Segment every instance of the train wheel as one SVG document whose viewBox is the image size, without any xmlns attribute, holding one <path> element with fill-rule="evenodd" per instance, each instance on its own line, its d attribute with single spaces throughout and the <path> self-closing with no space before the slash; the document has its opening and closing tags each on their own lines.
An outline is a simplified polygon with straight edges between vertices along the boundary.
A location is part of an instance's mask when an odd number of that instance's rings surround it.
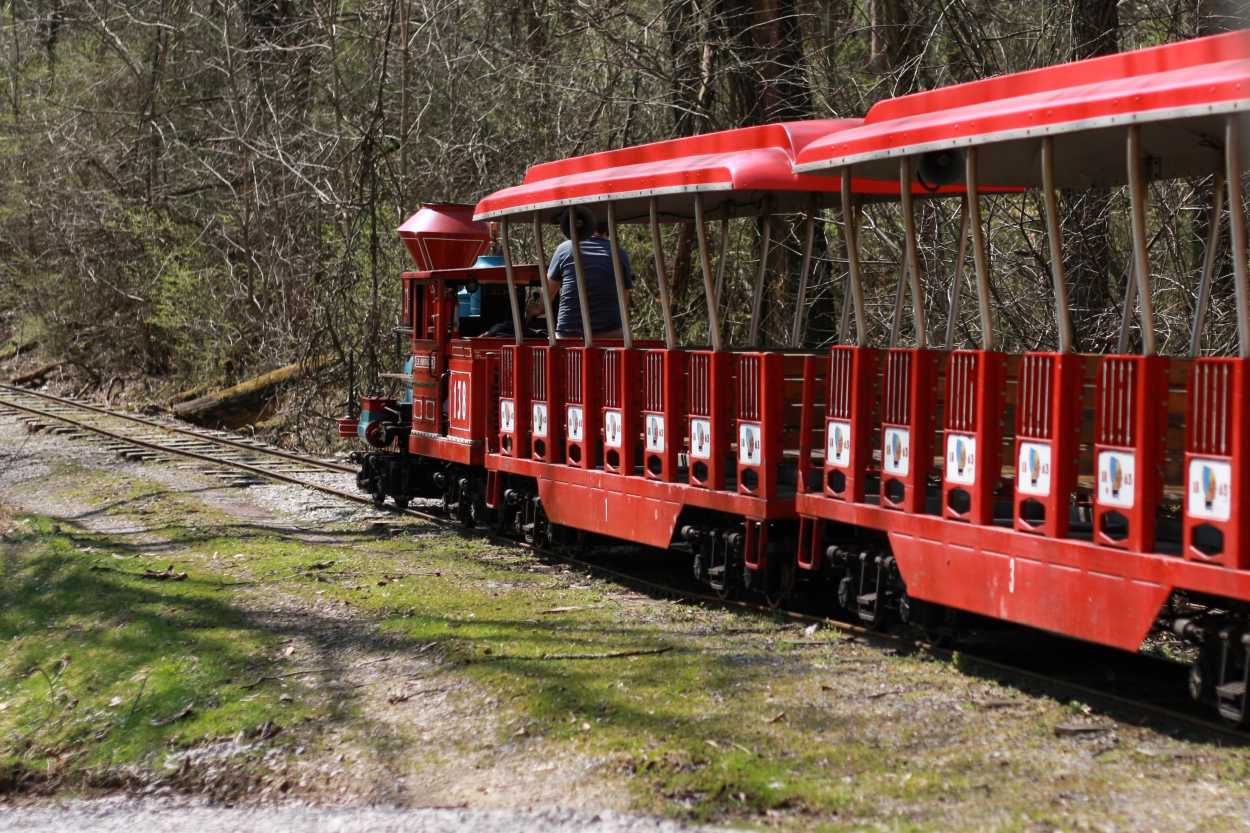
<svg viewBox="0 0 1250 833">
<path fill-rule="evenodd" d="M 455 506 L 454 510 L 456 519 L 466 529 L 470 529 L 474 528 L 476 524 L 473 509 L 473 502 L 468 495 L 462 495 L 461 499 Z"/>
<path fill-rule="evenodd" d="M 1212 704 L 1215 699 L 1216 682 L 1219 672 L 1220 658 L 1218 644 L 1215 640 L 1208 639 L 1203 641 L 1199 647 L 1198 655 L 1190 667 L 1187 680 L 1188 694 L 1195 703 Z"/>
<path fill-rule="evenodd" d="M 394 503 L 397 509 L 402 511 L 408 508 L 410 500 L 408 497 L 397 497 L 394 498 Z"/>
</svg>

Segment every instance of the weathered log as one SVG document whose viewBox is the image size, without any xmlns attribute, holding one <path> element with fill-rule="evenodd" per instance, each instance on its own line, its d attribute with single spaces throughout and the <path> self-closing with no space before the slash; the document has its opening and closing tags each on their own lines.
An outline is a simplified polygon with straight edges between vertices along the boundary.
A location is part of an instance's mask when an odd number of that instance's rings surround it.
<svg viewBox="0 0 1250 833">
<path fill-rule="evenodd" d="M 270 415 L 274 406 L 276 389 L 283 384 L 300 379 L 333 364 L 333 357 L 322 357 L 306 363 L 296 363 L 269 372 L 229 387 L 174 405 L 171 409 L 175 416 L 198 424 L 219 427 L 234 428 L 257 423 Z"/>
<path fill-rule="evenodd" d="M 166 401 L 166 406 L 171 407 L 177 404 L 184 403 L 202 396 L 213 389 L 213 385 L 208 383 L 201 383 L 175 394 Z"/>
<path fill-rule="evenodd" d="M 30 372 L 13 377 L 8 382 L 13 385 L 23 385 L 33 383 L 41 380 L 51 372 L 61 367 L 65 363 L 58 361 L 43 366 Z"/>
</svg>

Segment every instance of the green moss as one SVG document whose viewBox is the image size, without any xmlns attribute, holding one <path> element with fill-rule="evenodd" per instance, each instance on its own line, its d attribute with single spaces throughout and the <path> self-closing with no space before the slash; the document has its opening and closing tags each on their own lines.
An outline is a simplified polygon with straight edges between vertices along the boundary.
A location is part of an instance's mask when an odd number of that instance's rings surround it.
<svg viewBox="0 0 1250 833">
<path fill-rule="evenodd" d="M 194 568 L 182 582 L 144 578 L 142 565 L 112 556 L 129 548 L 124 541 L 71 528 L 43 517 L 29 517 L 3 544 L 6 579 L 0 589 L 0 639 L 11 647 L 0 659 L 0 754 L 32 771 L 65 773 L 96 766 L 126 763 L 159 764 L 156 758 L 163 749 L 234 735 L 270 720 L 288 724 L 310 713 L 305 706 L 283 703 L 275 689 L 246 689 L 243 684 L 267 672 L 278 637 L 253 625 L 244 611 L 222 598 L 220 577 Z"/>
</svg>

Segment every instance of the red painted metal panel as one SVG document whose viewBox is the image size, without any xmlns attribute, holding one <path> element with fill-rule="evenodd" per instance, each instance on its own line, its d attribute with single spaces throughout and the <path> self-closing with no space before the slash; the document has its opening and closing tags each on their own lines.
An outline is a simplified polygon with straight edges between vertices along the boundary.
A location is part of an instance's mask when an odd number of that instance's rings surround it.
<svg viewBox="0 0 1250 833">
<path fill-rule="evenodd" d="M 564 409 L 567 465 L 584 468 L 597 468 L 601 462 L 601 408 L 603 349 L 594 347 L 571 347 L 564 350 L 564 376 L 566 400 Z"/>
<path fill-rule="evenodd" d="M 1168 586 L 1027 558 L 1009 550 L 996 550 L 961 540 L 961 536 L 947 535 L 933 539 L 896 531 L 889 532 L 891 548 L 910 595 L 920 599 L 1135 652 L 1149 632 L 1170 591 Z"/>
<path fill-rule="evenodd" d="M 786 520 L 795 518 L 794 501 L 791 497 L 780 497 L 769 500 L 729 491 L 714 491 L 679 482 L 672 483 L 636 477 L 623 477 L 600 470 L 590 470 L 490 454 L 486 456 L 486 468 L 539 480 L 546 479 L 572 484 L 579 487 L 673 502 L 682 505 L 760 519 Z M 613 535 L 624 540 L 633 540 L 634 531 L 622 525 Z"/>
<path fill-rule="evenodd" d="M 473 442 L 413 432 L 409 438 L 409 453 L 446 461 L 475 466 L 482 465 L 485 452 L 484 443 L 480 440 Z"/>
<path fill-rule="evenodd" d="M 1051 538 L 995 526 L 976 526 L 935 516 L 899 513 L 868 505 L 832 500 L 819 494 L 797 495 L 796 506 L 800 516 L 862 526 L 887 532 L 910 596 L 1127 650 L 1137 650 L 1173 587 L 1250 600 L 1250 573 L 1149 553 L 1126 552 L 1079 540 Z"/>
<path fill-rule="evenodd" d="M 823 537 L 825 520 L 817 518 L 799 517 L 799 534 L 797 552 L 797 564 L 800 569 L 815 571 L 821 568 L 824 556 L 824 546 Z"/>
<path fill-rule="evenodd" d="M 1083 394 L 1084 356 L 1070 353 L 1029 353 L 1022 357 L 1017 389 L 1017 418 L 1015 447 L 1016 471 L 1014 507 L 1014 525 L 1016 529 L 1056 538 L 1066 537 L 1070 527 L 1070 501 L 1076 486 Z"/>
<path fill-rule="evenodd" d="M 485 416 L 486 396 L 485 383 L 488 376 L 484 359 L 453 357 L 448 364 L 450 372 L 446 406 L 449 426 L 448 435 L 465 441 L 480 440 L 485 437 Z"/>
<path fill-rule="evenodd" d="M 564 432 L 565 426 L 563 384 L 563 350 L 561 346 L 536 345 L 531 347 L 531 450 L 533 459 L 546 462 L 562 462 L 564 455 Z"/>
<path fill-rule="evenodd" d="M 648 546 L 666 549 L 671 542 L 676 521 L 682 506 L 677 502 L 570 483 L 552 479 L 543 478 L 538 480 L 539 495 L 548 518 L 552 523 L 631 541 Z"/>
<path fill-rule="evenodd" d="M 742 353 L 735 356 L 737 363 L 737 406 L 736 420 L 737 456 L 737 487 L 740 492 L 768 498 L 777 494 L 778 472 L 782 462 L 782 407 L 785 394 L 785 380 L 782 356 L 777 353 Z"/>
<path fill-rule="evenodd" d="M 839 346 L 831 349 L 828 385 L 824 487 L 824 493 L 830 497 L 863 503 L 867 479 L 874 471 L 871 440 L 874 427 L 875 384 L 878 378 L 881 352 L 872 348 Z"/>
<path fill-rule="evenodd" d="M 743 560 L 746 568 L 754 572 L 768 567 L 768 523 L 748 519 L 744 523 Z"/>
<path fill-rule="evenodd" d="M 1141 551 L 1152 550 L 1155 544 L 1156 514 L 1162 493 L 1162 470 L 1167 404 L 1167 359 L 1157 356 L 1107 356 L 1102 358 L 1098 376 L 1095 445 L 1094 537 L 1096 542 L 1109 546 Z"/>
<path fill-rule="evenodd" d="M 676 480 L 678 454 L 683 447 L 684 426 L 686 422 L 686 376 L 687 354 L 679 350 L 647 350 L 644 355 L 643 365 L 644 383 L 642 406 L 643 424 L 644 471 L 647 478 L 664 481 Z"/>
<path fill-rule="evenodd" d="M 720 351 L 693 351 L 688 354 L 689 392 L 688 434 L 689 438 L 689 483 L 698 487 L 720 490 L 725 488 L 726 459 L 730 449 L 730 433 L 732 426 L 733 363 L 731 354 Z"/>
<path fill-rule="evenodd" d="M 1247 487 L 1246 455 L 1250 453 L 1250 408 L 1247 403 L 1249 360 L 1237 358 L 1199 358 L 1191 365 L 1188 384 L 1189 396 L 1184 463 L 1184 484 L 1183 552 L 1186 558 L 1241 570 L 1250 569 L 1250 538 L 1244 526 L 1250 522 L 1250 491 Z"/>
<path fill-rule="evenodd" d="M 603 353 L 603 466 L 606 471 L 633 476 L 639 451 L 640 421 L 640 368 L 643 352 L 637 349 L 611 348 Z"/>
<path fill-rule="evenodd" d="M 895 348 L 886 352 L 883 397 L 881 503 L 886 507 L 916 513 L 925 511 L 927 481 L 933 467 L 933 441 L 936 424 L 935 401 L 941 361 L 944 354 L 936 351 L 911 348 Z"/>
<path fill-rule="evenodd" d="M 944 416 L 945 421 L 942 512 L 944 516 L 977 524 L 993 523 L 994 495 L 1001 477 L 1002 413 L 1005 357 L 1002 353 L 974 350 L 952 352 L 948 362 Z"/>
<path fill-rule="evenodd" d="M 500 397 L 498 405 L 499 452 L 509 456 L 526 457 L 531 455 L 530 434 L 532 407 L 530 396 L 531 377 L 530 362 L 532 354 L 528 346 L 505 345 L 500 352 Z"/>
</svg>

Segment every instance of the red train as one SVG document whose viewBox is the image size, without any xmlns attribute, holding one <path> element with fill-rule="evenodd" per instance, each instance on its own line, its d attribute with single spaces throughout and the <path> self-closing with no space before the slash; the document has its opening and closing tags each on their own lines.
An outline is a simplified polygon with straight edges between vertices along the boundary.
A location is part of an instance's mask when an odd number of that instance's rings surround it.
<svg viewBox="0 0 1250 833">
<path fill-rule="evenodd" d="M 1250 525 L 1248 506 L 1250 303 L 1242 184 L 1250 97 L 1250 38 L 1234 33 L 959 85 L 881 102 L 865 118 L 767 125 L 621 149 L 534 166 L 520 185 L 489 195 L 475 207 L 426 206 L 399 230 L 420 271 L 403 274 L 404 326 L 413 332 L 402 401 L 365 397 L 359 419 L 341 423 L 377 449 L 361 456 L 360 487 L 380 501 L 435 497 L 466 524 L 491 523 L 538 541 L 572 529 L 691 554 L 694 572 L 722 594 L 745 588 L 778 601 L 802 586 L 827 593 L 868 623 L 896 617 L 933 628 L 959 610 L 1135 651 L 1154 627 L 1168 627 L 1199 646 L 1190 691 L 1236 723 L 1250 723 Z M 545 264 L 543 229 L 571 205 L 590 210 L 615 242 L 619 223 L 649 223 L 665 328 L 662 341 L 634 340 L 625 308 L 622 338 L 572 340 L 524 333 L 522 290 L 542 282 L 541 266 L 512 263 L 513 224 L 524 222 Z M 840 210 L 848 267 L 840 343 L 819 353 L 760 344 L 764 267 L 757 277 L 748 344 L 725 344 L 707 223 L 739 216 L 758 217 L 765 265 L 774 214 L 805 212 L 805 247 L 789 341 L 801 344 L 814 227 L 823 208 Z M 1136 310 L 1141 353 L 1090 356 L 1074 352 L 1056 189 L 1127 185 L 1134 277 L 1124 308 L 1124 345 Z M 1053 292 L 1056 350 L 1011 355 L 997 350 L 981 195 L 989 191 L 1041 195 Z M 1148 181 L 1209 176 L 1215 179 L 1207 262 L 1193 281 L 1195 316 L 1188 355 L 1157 355 L 1147 223 L 1164 221 L 1150 207 Z M 971 250 L 981 330 L 978 344 L 958 348 L 950 325 L 943 341 L 930 338 L 914 214 L 918 199 L 960 200 L 960 251 Z M 871 200 L 896 205 L 902 221 L 899 303 L 888 344 L 869 345 L 859 258 L 860 207 Z M 660 223 L 692 223 L 706 308 L 707 343 L 681 346 L 673 320 Z M 1229 217 L 1239 355 L 1199 356 L 1225 203 Z M 476 260 L 491 242 L 486 220 L 499 223 L 503 263 Z M 948 300 L 953 321 L 960 299 L 958 278 Z"/>
</svg>

